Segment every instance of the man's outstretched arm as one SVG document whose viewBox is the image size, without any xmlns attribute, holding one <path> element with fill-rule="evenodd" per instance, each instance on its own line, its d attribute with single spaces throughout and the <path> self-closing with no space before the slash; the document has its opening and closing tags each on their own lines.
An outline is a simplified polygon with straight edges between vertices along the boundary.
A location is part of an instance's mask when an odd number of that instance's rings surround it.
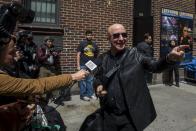
<svg viewBox="0 0 196 131">
<path fill-rule="evenodd" d="M 178 62 L 182 61 L 184 54 L 184 49 L 189 48 L 189 45 L 181 45 L 179 46 L 178 46 L 174 48 L 169 52 L 167 56 L 159 59 L 160 60 L 155 60 L 148 57 L 146 57 L 141 54 L 139 54 L 139 60 L 142 64 L 144 68 L 150 72 L 153 72 L 158 73 L 163 71 L 164 70 L 173 66 Z"/>
</svg>

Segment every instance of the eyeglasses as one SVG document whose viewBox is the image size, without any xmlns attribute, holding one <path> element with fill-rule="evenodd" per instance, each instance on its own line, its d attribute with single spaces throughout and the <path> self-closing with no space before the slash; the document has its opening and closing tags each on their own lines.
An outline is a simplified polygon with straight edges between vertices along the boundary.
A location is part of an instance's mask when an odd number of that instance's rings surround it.
<svg viewBox="0 0 196 131">
<path fill-rule="evenodd" d="M 112 33 L 113 39 L 117 39 L 121 36 L 120 35 L 124 38 L 127 38 L 127 33 L 114 33 L 113 35 Z"/>
<path fill-rule="evenodd" d="M 183 30 L 184 32 L 188 32 L 188 30 Z"/>
</svg>

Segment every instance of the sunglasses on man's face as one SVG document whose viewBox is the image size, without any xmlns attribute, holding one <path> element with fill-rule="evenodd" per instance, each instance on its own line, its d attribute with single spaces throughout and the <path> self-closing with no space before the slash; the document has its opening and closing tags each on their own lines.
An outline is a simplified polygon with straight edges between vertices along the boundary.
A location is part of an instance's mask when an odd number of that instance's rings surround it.
<svg viewBox="0 0 196 131">
<path fill-rule="evenodd" d="M 112 33 L 113 39 L 117 39 L 121 36 L 120 35 L 124 38 L 127 38 L 127 33 L 114 33 L 113 35 Z"/>
</svg>

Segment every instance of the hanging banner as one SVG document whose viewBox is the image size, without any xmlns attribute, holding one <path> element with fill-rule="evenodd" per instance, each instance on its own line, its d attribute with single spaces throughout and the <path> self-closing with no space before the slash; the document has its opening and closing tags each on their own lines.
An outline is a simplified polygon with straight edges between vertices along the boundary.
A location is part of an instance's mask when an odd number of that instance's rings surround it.
<svg viewBox="0 0 196 131">
<path fill-rule="evenodd" d="M 162 15 L 173 16 L 178 16 L 179 14 L 178 15 L 179 12 L 174 10 L 166 9 L 163 8 L 162 11 Z"/>
<path fill-rule="evenodd" d="M 189 19 L 193 19 L 193 14 L 183 12 L 179 12 L 179 17 L 182 18 Z"/>
</svg>

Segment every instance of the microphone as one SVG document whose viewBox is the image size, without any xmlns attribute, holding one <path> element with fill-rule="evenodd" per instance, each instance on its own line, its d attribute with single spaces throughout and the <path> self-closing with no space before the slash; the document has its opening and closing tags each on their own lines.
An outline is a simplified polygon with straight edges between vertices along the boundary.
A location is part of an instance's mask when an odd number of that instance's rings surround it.
<svg viewBox="0 0 196 131">
<path fill-rule="evenodd" d="M 88 71 L 93 72 L 97 67 L 97 66 L 93 61 L 89 60 L 86 64 L 85 62 L 85 65 Z"/>
</svg>

